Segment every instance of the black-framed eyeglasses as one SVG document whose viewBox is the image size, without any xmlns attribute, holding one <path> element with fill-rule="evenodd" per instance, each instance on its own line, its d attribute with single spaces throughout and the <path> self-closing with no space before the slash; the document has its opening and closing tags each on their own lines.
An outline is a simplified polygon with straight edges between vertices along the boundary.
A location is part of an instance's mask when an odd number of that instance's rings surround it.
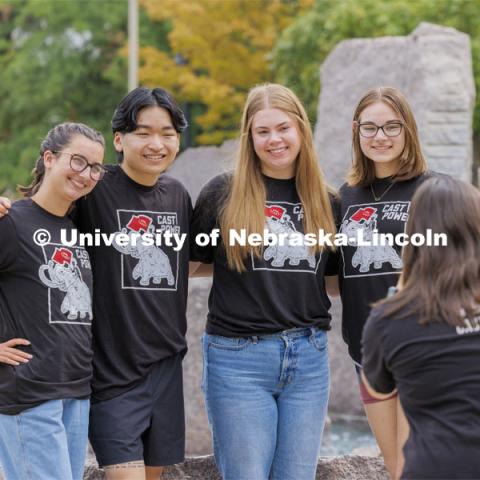
<svg viewBox="0 0 480 480">
<path fill-rule="evenodd" d="M 381 126 L 371 123 L 359 123 L 358 126 L 360 135 L 365 138 L 374 138 L 377 134 L 378 130 L 382 130 L 385 136 L 390 137 L 396 137 L 400 135 L 402 131 L 404 124 L 401 122 L 390 122 Z"/>
<path fill-rule="evenodd" d="M 80 173 L 90 167 L 90 178 L 95 181 L 99 181 L 103 179 L 107 171 L 104 166 L 99 163 L 89 163 L 87 159 L 81 155 L 64 151 L 53 151 L 53 153 L 58 154 L 65 154 L 70 156 L 70 167 L 74 172 Z"/>
</svg>

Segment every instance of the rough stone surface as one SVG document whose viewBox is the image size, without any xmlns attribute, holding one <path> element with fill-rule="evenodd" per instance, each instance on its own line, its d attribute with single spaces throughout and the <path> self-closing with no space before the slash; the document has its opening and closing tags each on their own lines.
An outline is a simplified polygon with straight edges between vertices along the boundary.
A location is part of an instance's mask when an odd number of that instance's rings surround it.
<svg viewBox="0 0 480 480">
<path fill-rule="evenodd" d="M 320 458 L 317 469 L 316 480 L 388 480 L 388 475 L 384 467 L 382 459 L 378 457 L 353 455 L 347 455 L 336 457 L 326 457 Z M 214 458 L 210 456 L 188 457 L 183 464 L 170 467 L 164 472 L 163 480 L 222 480 L 215 465 Z M 87 462 L 85 471 L 84 480 L 104 480 L 103 470 L 99 469 L 94 460 L 90 457 Z"/>
<path fill-rule="evenodd" d="M 220 147 L 212 146 L 189 148 L 180 154 L 171 168 L 168 173 L 173 176 L 181 180 L 189 192 L 194 202 L 205 183 L 214 176 L 232 169 L 237 142 L 234 140 L 230 140 L 223 143 Z"/>
<path fill-rule="evenodd" d="M 414 111 L 418 126 L 422 148 L 431 169 L 447 173 L 467 181 L 472 180 L 472 121 L 475 93 L 469 36 L 454 29 L 422 22 L 409 36 L 346 40 L 339 43 L 321 66 L 321 92 L 318 111 L 318 120 L 315 130 L 315 142 L 327 180 L 336 188 L 341 185 L 351 162 L 351 124 L 354 108 L 365 91 L 376 86 L 386 85 L 398 88 L 406 95 Z"/>
</svg>

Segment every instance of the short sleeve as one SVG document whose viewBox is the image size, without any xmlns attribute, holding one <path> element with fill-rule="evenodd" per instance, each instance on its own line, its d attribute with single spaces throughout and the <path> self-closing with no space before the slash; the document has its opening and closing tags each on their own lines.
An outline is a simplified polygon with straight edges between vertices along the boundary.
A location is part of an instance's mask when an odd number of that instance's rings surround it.
<svg viewBox="0 0 480 480">
<path fill-rule="evenodd" d="M 14 223 L 10 216 L 6 215 L 0 219 L 0 271 L 7 271 L 13 264 L 18 254 L 19 244 Z"/>
<path fill-rule="evenodd" d="M 218 219 L 221 203 L 225 196 L 227 179 L 227 175 L 222 175 L 214 178 L 204 186 L 197 199 L 193 212 L 191 225 L 190 260 L 206 263 L 212 263 L 214 259 L 215 249 L 211 241 L 205 242 L 206 236 L 211 234 L 212 230 L 219 228 L 218 223 Z M 217 243 L 221 242 L 218 238 Z"/>
<path fill-rule="evenodd" d="M 373 309 L 364 327 L 362 338 L 362 365 L 364 373 L 371 387 L 379 393 L 387 394 L 392 392 L 395 388 L 395 382 L 392 373 L 387 367 L 383 343 L 383 333 L 384 323 L 389 321 L 383 318 L 377 309 Z"/>
</svg>

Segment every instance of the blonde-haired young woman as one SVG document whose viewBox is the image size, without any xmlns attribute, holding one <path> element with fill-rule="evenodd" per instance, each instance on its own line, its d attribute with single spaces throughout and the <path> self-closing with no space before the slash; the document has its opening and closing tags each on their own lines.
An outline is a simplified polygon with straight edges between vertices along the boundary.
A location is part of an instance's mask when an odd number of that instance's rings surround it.
<svg viewBox="0 0 480 480">
<path fill-rule="evenodd" d="M 240 144 L 234 173 L 216 176 L 202 190 L 194 211 L 193 234 L 209 233 L 216 227 L 222 232 L 219 246 L 200 247 L 194 243 L 193 259 L 205 263 L 213 263 L 213 278 L 206 332 L 203 339 L 204 357 L 203 387 L 212 434 L 216 461 L 224 479 L 313 479 L 327 410 L 329 386 L 329 374 L 326 332 L 330 325 L 329 301 L 325 291 L 325 275 L 327 251 L 320 246 L 293 245 L 290 238 L 321 230 L 334 234 L 335 228 L 329 195 L 315 156 L 310 125 L 304 109 L 295 95 L 282 85 L 268 84 L 253 88 L 248 95 L 242 118 Z M 283 245 L 267 245 L 257 246 L 230 244 L 230 233 L 243 231 L 246 236 L 252 233 L 284 233 L 287 240 Z"/>
<path fill-rule="evenodd" d="M 341 202 L 338 214 L 339 231 L 352 239 L 361 231 L 364 239 L 369 241 L 374 231 L 395 235 L 404 232 L 412 197 L 418 187 L 428 176 L 426 163 L 421 151 L 416 124 L 412 111 L 404 95 L 396 89 L 389 87 L 381 87 L 370 90 L 363 95 L 354 111 L 352 144 L 353 160 L 346 182 L 340 189 Z M 389 288 L 396 285 L 403 265 L 400 246 L 382 245 L 371 247 L 361 246 L 355 241 L 349 240 L 349 244 L 340 248 L 338 270 L 343 308 L 342 319 L 343 336 L 359 375 L 362 366 L 361 337 L 364 325 L 370 312 L 371 304 L 385 297 Z M 369 422 L 383 455 L 387 469 L 394 477 L 397 461 L 397 453 L 402 446 L 405 422 L 396 394 L 386 395 L 381 399 L 371 396 L 360 380 L 360 391 Z"/>
</svg>

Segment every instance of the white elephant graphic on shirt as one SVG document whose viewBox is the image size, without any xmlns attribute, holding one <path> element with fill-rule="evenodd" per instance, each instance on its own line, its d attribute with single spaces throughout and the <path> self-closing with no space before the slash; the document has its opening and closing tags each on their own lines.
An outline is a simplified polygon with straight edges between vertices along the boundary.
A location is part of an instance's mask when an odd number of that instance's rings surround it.
<svg viewBox="0 0 480 480">
<path fill-rule="evenodd" d="M 39 278 L 48 288 L 57 289 L 66 293 L 61 305 L 61 312 L 66 315 L 69 320 L 85 319 L 87 317 L 91 321 L 93 317 L 90 291 L 86 283 L 83 281 L 80 270 L 75 259 L 70 257 L 70 260 L 59 263 L 55 259 L 58 250 L 57 248 L 55 254 L 47 264 L 41 265 L 39 269 Z"/>
<path fill-rule="evenodd" d="M 384 263 L 389 263 L 394 269 L 400 269 L 404 266 L 400 257 L 392 246 L 387 244 L 383 245 L 358 245 L 359 232 L 361 229 L 363 241 L 372 241 L 373 237 L 373 233 L 377 226 L 376 222 L 377 214 L 373 213 L 368 219 L 362 219 L 358 221 L 351 218 L 343 221 L 340 229 L 340 233 L 346 234 L 348 239 L 348 245 L 357 247 L 352 258 L 352 266 L 359 269 L 361 273 L 369 272 L 372 262 L 374 269 L 381 269 Z"/>
<path fill-rule="evenodd" d="M 273 259 L 271 265 L 275 267 L 283 267 L 286 261 L 293 266 L 298 266 L 300 262 L 306 260 L 311 268 L 315 268 L 316 264 L 316 260 L 314 255 L 309 247 L 305 245 L 299 245 L 299 237 L 304 235 L 296 231 L 295 227 L 288 214 L 284 213 L 279 219 L 276 215 L 266 216 L 266 228 L 271 232 L 277 235 L 282 234 L 286 234 L 283 244 L 269 245 L 264 252 L 264 259 L 267 261 Z"/>
<path fill-rule="evenodd" d="M 134 258 L 139 260 L 133 269 L 132 276 L 134 280 L 139 280 L 140 285 L 145 286 L 149 286 L 151 280 L 155 284 L 159 285 L 164 277 L 167 281 L 168 285 L 171 286 L 175 284 L 175 280 L 172 271 L 171 265 L 168 256 L 160 248 L 155 245 L 144 245 L 137 231 L 128 231 L 125 227 L 118 233 L 126 234 L 130 237 L 130 241 L 125 245 L 119 245 L 115 240 L 112 245 L 120 252 L 125 255 L 129 255 Z M 154 235 L 154 230 L 153 226 L 149 226 L 146 233 Z"/>
</svg>

